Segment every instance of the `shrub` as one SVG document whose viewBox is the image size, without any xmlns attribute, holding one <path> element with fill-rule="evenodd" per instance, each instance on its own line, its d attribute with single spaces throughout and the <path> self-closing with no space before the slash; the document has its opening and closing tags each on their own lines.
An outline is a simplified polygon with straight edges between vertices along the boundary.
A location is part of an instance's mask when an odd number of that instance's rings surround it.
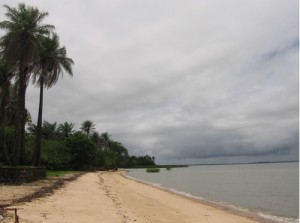
<svg viewBox="0 0 300 223">
<path fill-rule="evenodd" d="M 71 155 L 71 167 L 74 169 L 86 169 L 93 166 L 95 162 L 96 150 L 95 146 L 94 145 L 88 137 L 82 133 L 77 133 L 67 139 L 66 144 L 68 148 Z"/>
<path fill-rule="evenodd" d="M 151 173 L 161 172 L 160 171 L 160 169 L 158 168 L 148 168 L 147 167 L 146 172 Z"/>
<path fill-rule="evenodd" d="M 48 170 L 49 169 L 67 169 L 71 160 L 71 155 L 66 146 L 64 142 L 55 140 L 43 140 L 42 155 L 41 160 L 42 158 L 42 164 L 46 166 Z"/>
</svg>

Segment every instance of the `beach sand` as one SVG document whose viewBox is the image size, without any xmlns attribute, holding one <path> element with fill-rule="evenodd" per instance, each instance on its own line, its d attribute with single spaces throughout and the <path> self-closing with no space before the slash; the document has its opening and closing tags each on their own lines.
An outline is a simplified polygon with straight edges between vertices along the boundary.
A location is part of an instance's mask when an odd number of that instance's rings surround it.
<svg viewBox="0 0 300 223">
<path fill-rule="evenodd" d="M 14 207 L 20 208 L 19 212 L 20 223 L 36 223 L 40 222 L 47 223 L 100 223 L 129 223 L 133 222 L 148 223 L 164 222 L 193 223 L 249 223 L 258 222 L 253 219 L 248 218 L 234 214 L 230 212 L 197 202 L 129 179 L 121 176 L 121 172 L 94 172 L 84 174 L 76 180 L 71 182 L 65 187 L 58 190 L 53 194 L 30 202 L 20 204 Z"/>
</svg>

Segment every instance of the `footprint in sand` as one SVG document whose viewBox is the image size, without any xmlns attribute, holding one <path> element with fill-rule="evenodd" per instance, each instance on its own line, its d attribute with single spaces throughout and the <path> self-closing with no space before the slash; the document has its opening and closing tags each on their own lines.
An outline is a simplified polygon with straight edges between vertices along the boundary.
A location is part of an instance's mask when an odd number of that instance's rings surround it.
<svg viewBox="0 0 300 223">
<path fill-rule="evenodd" d="M 43 212 L 45 213 L 40 213 L 42 217 L 45 217 L 43 218 L 47 219 L 47 216 L 51 214 L 47 212 Z"/>
</svg>

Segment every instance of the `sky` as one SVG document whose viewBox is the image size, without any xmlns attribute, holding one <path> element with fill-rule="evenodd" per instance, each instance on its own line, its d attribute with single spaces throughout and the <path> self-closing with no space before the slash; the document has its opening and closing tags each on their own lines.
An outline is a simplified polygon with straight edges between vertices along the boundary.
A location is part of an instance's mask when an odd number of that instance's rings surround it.
<svg viewBox="0 0 300 223">
<path fill-rule="evenodd" d="M 225 0 L 147 0 L 38 0 L 25 0 L 24 3 L 49 13 L 43 23 L 54 25 L 62 46 L 66 47 L 68 56 L 74 60 L 73 78 L 66 74 L 51 88 L 45 91 L 43 119 L 49 122 L 72 122 L 78 130 L 83 121 L 90 120 L 94 122 L 99 133 L 108 132 L 113 140 L 121 142 L 128 150 L 130 154 L 138 156 L 148 154 L 156 157 L 156 162 L 162 164 L 191 164 L 226 163 L 299 160 L 299 0 Z M 31 84 L 27 91 L 26 106 L 35 122 L 37 117 L 39 90 Z M 2 0 L 0 4 L 14 7 L 20 2 L 13 0 Z M 5 8 L 0 6 L 0 21 L 6 20 Z"/>
</svg>

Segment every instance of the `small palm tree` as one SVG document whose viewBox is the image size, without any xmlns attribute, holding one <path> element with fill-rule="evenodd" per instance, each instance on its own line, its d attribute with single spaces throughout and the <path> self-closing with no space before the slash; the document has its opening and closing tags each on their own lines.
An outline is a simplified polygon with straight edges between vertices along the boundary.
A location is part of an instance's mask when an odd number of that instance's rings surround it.
<svg viewBox="0 0 300 223">
<path fill-rule="evenodd" d="M 36 8 L 32 7 L 28 7 L 24 4 L 20 3 L 17 8 L 12 8 L 6 5 L 4 6 L 7 10 L 6 14 L 7 20 L 0 22 L 0 28 L 5 30 L 6 34 L 0 38 L 0 49 L 3 57 L 10 67 L 18 71 L 16 77 L 18 80 L 18 94 L 17 109 L 15 129 L 15 144 L 13 165 L 24 164 L 25 146 L 24 138 L 25 130 L 25 101 L 27 84 L 26 81 L 30 72 L 30 67 L 39 56 L 39 40 L 41 36 L 48 35 L 54 27 L 51 25 L 46 25 L 42 24 L 42 20 L 49 14 L 45 12 L 41 12 Z"/>
<path fill-rule="evenodd" d="M 87 120 L 83 122 L 81 126 L 81 130 L 86 133 L 89 138 L 90 133 L 94 130 L 95 130 L 95 125 L 92 121 L 88 120 Z"/>
<path fill-rule="evenodd" d="M 44 120 L 42 129 L 43 137 L 47 140 L 55 140 L 57 137 L 57 124 L 56 122 L 52 123 L 52 124 L 46 121 L 45 122 Z"/>
<path fill-rule="evenodd" d="M 99 133 L 96 131 L 94 131 L 90 136 L 90 138 L 93 143 L 98 150 L 102 150 L 103 148 L 103 140 Z"/>
<path fill-rule="evenodd" d="M 40 46 L 39 59 L 34 65 L 34 70 L 33 82 L 37 84 L 40 88 L 40 93 L 39 108 L 37 125 L 36 140 L 34 152 L 34 156 L 33 161 L 34 165 L 39 165 L 40 161 L 41 141 L 41 137 L 43 104 L 43 91 L 44 87 L 50 88 L 56 83 L 60 75 L 65 71 L 72 76 L 72 65 L 74 64 L 73 60 L 67 57 L 65 47 L 59 47 L 59 40 L 57 35 L 53 34 L 53 37 L 42 37 L 40 40 Z"/>
<path fill-rule="evenodd" d="M 64 124 L 60 124 L 58 128 L 58 133 L 65 139 L 72 135 L 75 131 L 74 129 L 73 131 L 74 125 L 75 124 L 66 122 Z"/>
<path fill-rule="evenodd" d="M 36 135 L 36 128 L 37 128 L 35 124 L 31 123 L 30 122 L 27 128 L 27 132 L 32 135 Z"/>
<path fill-rule="evenodd" d="M 103 144 L 104 150 L 108 150 L 111 142 L 110 137 L 112 136 L 110 135 L 106 132 L 104 133 L 103 134 L 102 132 L 101 137 L 103 141 Z"/>
</svg>

